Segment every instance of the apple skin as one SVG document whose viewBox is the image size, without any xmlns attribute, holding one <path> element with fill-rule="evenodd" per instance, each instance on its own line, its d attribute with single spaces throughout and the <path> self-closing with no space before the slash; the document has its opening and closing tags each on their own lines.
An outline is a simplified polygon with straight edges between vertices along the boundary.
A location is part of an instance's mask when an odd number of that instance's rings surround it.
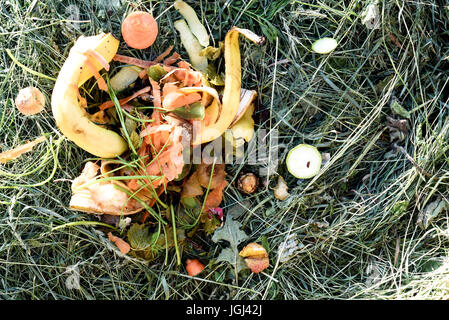
<svg viewBox="0 0 449 320">
<path fill-rule="evenodd" d="M 300 144 L 290 150 L 287 156 L 286 163 L 288 171 L 294 176 L 299 179 L 308 179 L 313 177 L 319 172 L 321 168 L 322 158 L 321 154 L 316 147 L 310 145 L 304 144 Z"/>
</svg>

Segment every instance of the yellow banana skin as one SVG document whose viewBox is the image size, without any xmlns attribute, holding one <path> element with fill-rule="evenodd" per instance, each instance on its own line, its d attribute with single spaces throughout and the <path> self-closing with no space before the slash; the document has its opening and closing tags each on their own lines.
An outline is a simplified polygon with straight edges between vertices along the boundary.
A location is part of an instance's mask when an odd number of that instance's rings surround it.
<svg viewBox="0 0 449 320">
<path fill-rule="evenodd" d="M 92 75 L 84 66 L 88 56 L 85 54 L 90 50 L 94 50 L 100 53 L 109 63 L 117 51 L 119 42 L 110 34 L 101 34 L 96 36 L 88 37 L 81 36 L 75 43 L 69 53 L 69 55 L 61 69 L 54 87 L 51 100 L 52 111 L 58 127 L 63 134 L 77 145 L 88 152 L 96 156 L 104 158 L 114 158 L 120 155 L 128 149 L 126 141 L 118 134 L 113 131 L 100 127 L 89 120 L 87 112 L 79 105 L 77 91 L 79 86 L 89 79 Z M 103 67 L 97 63 L 93 63 L 99 71 Z"/>
<path fill-rule="evenodd" d="M 194 132 L 193 146 L 212 141 L 221 136 L 229 127 L 237 114 L 240 102 L 241 80 L 241 58 L 239 44 L 239 35 L 241 34 L 256 44 L 262 44 L 265 39 L 258 36 L 249 30 L 233 27 L 225 36 L 224 52 L 225 60 L 225 84 L 223 97 L 222 110 L 216 122 L 208 125 L 202 124 L 195 126 L 197 132 Z"/>
</svg>

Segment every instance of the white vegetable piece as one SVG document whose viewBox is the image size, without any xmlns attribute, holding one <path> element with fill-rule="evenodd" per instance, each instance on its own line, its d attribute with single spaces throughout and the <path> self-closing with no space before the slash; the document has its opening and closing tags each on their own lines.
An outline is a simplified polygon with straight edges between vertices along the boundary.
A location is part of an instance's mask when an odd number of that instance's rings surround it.
<svg viewBox="0 0 449 320">
<path fill-rule="evenodd" d="M 332 51 L 337 47 L 337 42 L 335 39 L 326 37 L 315 41 L 312 45 L 312 50 L 317 53 L 324 54 L 330 53 Z"/>
<path fill-rule="evenodd" d="M 310 145 L 304 144 L 300 144 L 289 151 L 286 162 L 288 171 L 297 178 L 302 179 L 306 179 L 311 178 L 316 175 L 319 171 L 321 167 L 322 159 L 321 154 L 316 147 Z"/>
<path fill-rule="evenodd" d="M 128 67 L 124 67 L 111 78 L 110 82 L 111 86 L 114 91 L 120 91 L 124 90 L 130 85 L 136 81 L 141 70 L 140 68 L 134 66 L 130 66 Z"/>
<path fill-rule="evenodd" d="M 202 72 L 206 72 L 207 67 L 208 63 L 207 57 L 199 55 L 202 49 L 203 49 L 197 38 L 193 34 L 189 28 L 185 20 L 182 19 L 174 22 L 174 26 L 180 34 L 181 41 L 187 52 L 192 66 Z"/>
<path fill-rule="evenodd" d="M 209 34 L 204 26 L 199 20 L 193 8 L 189 5 L 183 1 L 178 0 L 174 2 L 174 6 L 184 18 L 187 22 L 190 29 L 193 34 L 198 40 L 200 44 L 204 47 L 209 47 Z"/>
</svg>

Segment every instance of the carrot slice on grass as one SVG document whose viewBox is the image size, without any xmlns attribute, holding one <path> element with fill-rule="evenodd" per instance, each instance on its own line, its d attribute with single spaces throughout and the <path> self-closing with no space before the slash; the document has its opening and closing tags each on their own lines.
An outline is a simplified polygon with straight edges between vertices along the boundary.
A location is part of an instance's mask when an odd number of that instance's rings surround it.
<svg viewBox="0 0 449 320">
<path fill-rule="evenodd" d="M 195 276 L 202 272 L 203 269 L 204 271 L 205 266 L 200 262 L 196 259 L 187 259 L 186 264 L 186 270 L 189 276 Z"/>
<path fill-rule="evenodd" d="M 155 20 L 152 15 L 146 12 L 141 11 L 137 11 L 130 14 L 126 17 L 122 24 L 121 29 L 122 35 L 127 45 L 133 48 L 138 49 L 143 49 L 147 48 L 153 44 L 158 34 L 158 26 Z"/>
</svg>

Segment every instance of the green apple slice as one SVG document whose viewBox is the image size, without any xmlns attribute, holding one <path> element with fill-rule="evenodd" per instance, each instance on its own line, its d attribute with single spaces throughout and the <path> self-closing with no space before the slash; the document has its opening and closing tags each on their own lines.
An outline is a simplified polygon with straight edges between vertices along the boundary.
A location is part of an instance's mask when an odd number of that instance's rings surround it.
<svg viewBox="0 0 449 320">
<path fill-rule="evenodd" d="M 300 144 L 289 151 L 286 161 L 288 171 L 297 178 L 302 179 L 306 179 L 311 178 L 317 174 L 320 170 L 322 161 L 321 153 L 313 146 L 305 144 Z"/>
<path fill-rule="evenodd" d="M 324 54 L 330 53 L 332 51 L 337 47 L 337 42 L 335 39 L 326 37 L 315 41 L 312 45 L 312 50 L 317 53 Z"/>
</svg>

